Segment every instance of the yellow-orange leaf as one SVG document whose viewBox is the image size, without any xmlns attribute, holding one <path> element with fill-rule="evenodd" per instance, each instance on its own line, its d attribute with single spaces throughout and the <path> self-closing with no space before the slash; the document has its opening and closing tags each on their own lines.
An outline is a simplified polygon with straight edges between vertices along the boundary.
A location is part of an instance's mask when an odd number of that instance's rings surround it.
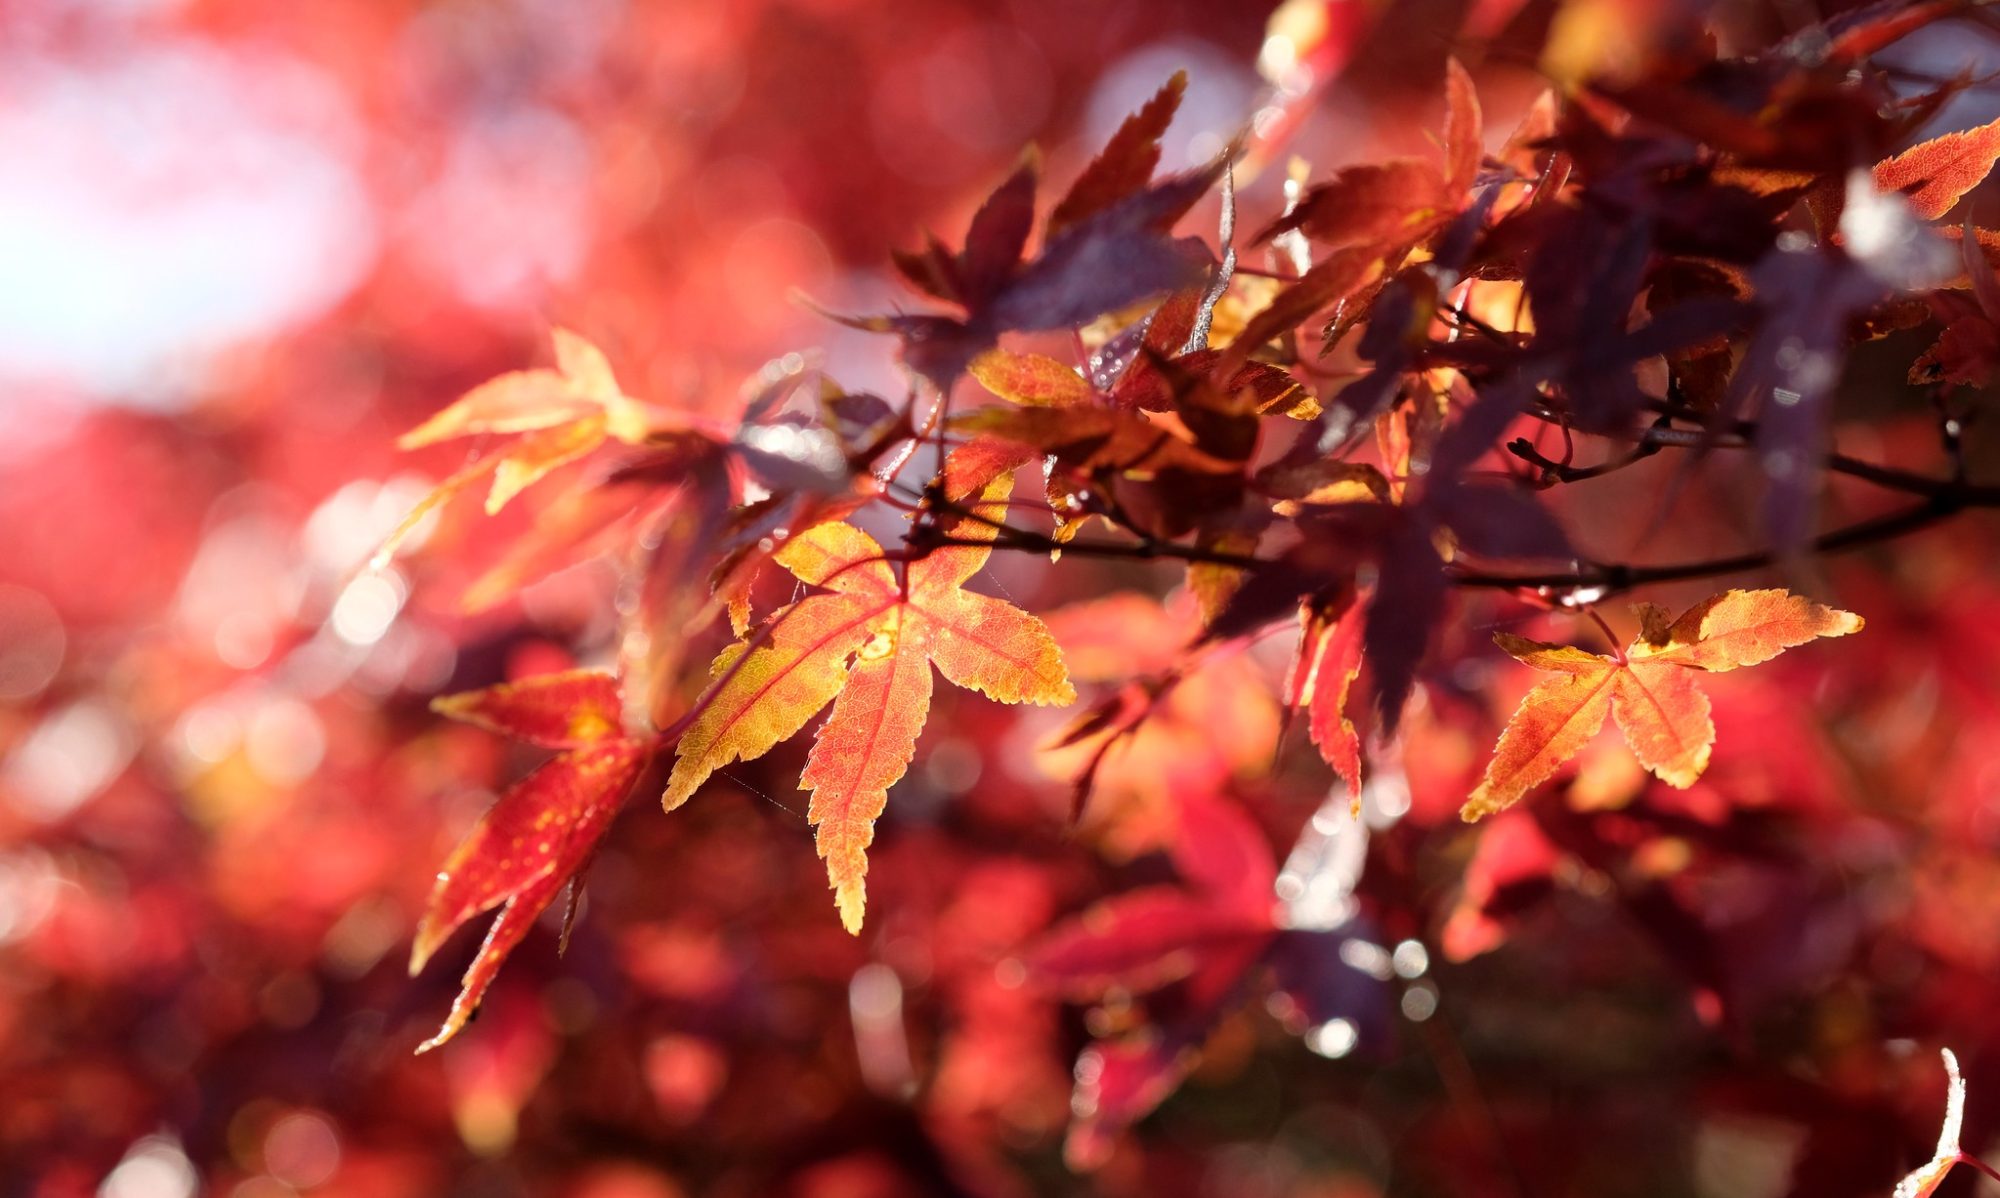
<svg viewBox="0 0 2000 1198">
<path fill-rule="evenodd" d="M 1630 648 L 1631 657 L 1671 661 L 1713 672 L 1722 672 L 1767 661 L 1787 649 L 1817 638 L 1847 635 L 1862 629 L 1864 621 L 1855 614 L 1823 606 L 1780 589 L 1727 592 L 1696 605 L 1666 627 L 1663 635 L 1655 627 Z"/>
<path fill-rule="evenodd" d="M 581 748 L 620 735 L 621 701 L 615 676 L 601 670 L 574 670 L 531 677 L 478 690 L 438 697 L 430 704 L 434 712 L 521 740 L 554 748 Z"/>
<path fill-rule="evenodd" d="M 894 612 L 889 625 L 864 645 L 826 723 L 820 728 L 800 784 L 813 792 L 807 821 L 816 828 L 817 851 L 826 861 L 842 923 L 851 932 L 860 929 L 865 905 L 866 850 L 872 842 L 874 823 L 886 806 L 887 792 L 906 772 L 928 712 L 932 690 L 931 668 L 923 652 L 902 652 Z"/>
<path fill-rule="evenodd" d="M 1615 672 L 1612 713 L 1615 722 L 1636 757 L 1650 771 L 1673 786 L 1684 788 L 1693 784 L 1707 766 L 1715 735 L 1708 698 L 1696 683 L 1693 672 L 1677 665 L 1654 661 L 1634 660 Z"/>
<path fill-rule="evenodd" d="M 809 597 L 774 614 L 763 644 L 747 641 L 728 646 L 712 665 L 710 689 L 701 701 L 700 713 L 680 738 L 677 759 L 662 802 L 669 812 L 685 802 L 713 771 L 738 760 L 752 760 L 799 731 L 810 718 L 836 696 L 846 681 L 850 658 L 872 635 L 870 623 L 893 606 L 892 598 L 836 593 Z"/>
<path fill-rule="evenodd" d="M 991 555 L 984 544 L 949 544 L 906 566 L 907 586 L 892 571 L 880 546 L 862 530 L 836 521 L 793 537 L 773 558 L 803 582 L 827 589 L 778 613 L 760 634 L 730 647 L 717 659 L 701 713 L 682 737 L 664 801 L 669 810 L 685 801 L 717 768 L 762 755 L 832 701 L 833 711 L 817 735 L 800 783 L 813 792 L 808 812 L 845 927 L 858 933 L 865 905 L 866 854 L 890 787 L 904 775 L 928 713 L 933 663 L 948 681 L 1006 703 L 1068 704 L 1076 697 L 1055 639 L 1037 618 L 1003 601 L 961 589 Z M 1004 516 L 1015 470 L 1028 456 L 1019 450 L 977 440 L 955 453 L 946 468 L 945 494 L 977 515 L 948 523 L 942 531 L 952 542 L 991 540 L 993 522 Z"/>
<path fill-rule="evenodd" d="M 592 415 L 629 407 L 635 403 L 623 395 L 601 350 L 570 330 L 558 328 L 552 331 L 558 369 L 533 369 L 506 373 L 478 386 L 398 440 L 399 448 L 411 449 L 467 435 L 517 433 L 552 427 Z"/>
<path fill-rule="evenodd" d="M 1577 753 L 1598 731 L 1611 708 L 1614 666 L 1607 659 L 1603 666 L 1546 679 L 1531 689 L 1503 732 L 1482 781 L 1460 811 L 1468 822 L 1508 807 L 1530 789 L 1545 780 L 1564 762 Z"/>
<path fill-rule="evenodd" d="M 1698 685 L 1696 671 L 1721 672 L 1766 661 L 1789 648 L 1820 637 L 1848 635 L 1864 626 L 1861 618 L 1776 589 L 1726 592 L 1695 606 L 1675 621 L 1654 605 L 1640 606 L 1641 635 L 1615 658 L 1499 633 L 1495 639 L 1503 650 L 1529 666 L 1556 674 L 1531 689 L 1504 730 L 1483 779 L 1460 812 L 1468 822 L 1510 806 L 1582 749 L 1610 715 L 1641 765 L 1677 788 L 1690 786 L 1706 768 L 1715 736 L 1708 698 Z"/>
<path fill-rule="evenodd" d="M 575 421 L 517 441 L 500 459 L 485 502 L 487 515 L 496 514 L 517 495 L 555 470 L 594 451 L 605 440 L 607 423 L 603 413 L 593 413 Z"/>
<path fill-rule="evenodd" d="M 1093 394 L 1090 385 L 1072 368 L 1053 358 L 1034 353 L 1019 353 L 997 348 L 985 352 L 972 360 L 967 369 L 976 380 L 994 394 L 1015 404 L 1039 407 L 1065 407 L 1087 402 Z"/>
<path fill-rule="evenodd" d="M 603 353 L 579 335 L 557 327 L 552 334 L 558 368 L 510 372 L 480 385 L 398 440 L 398 447 L 408 450 L 475 434 L 528 434 L 479 458 L 444 481 L 413 510 L 376 552 L 371 563 L 376 569 L 386 564 L 426 514 L 490 472 L 493 476 L 485 506 L 488 514 L 496 513 L 518 494 L 558 468 L 592 453 L 609 437 L 636 444 L 645 441 L 655 429 L 644 405 L 622 394 Z"/>
<path fill-rule="evenodd" d="M 1348 713 L 1351 688 L 1362 666 L 1362 612 L 1352 607 L 1330 622 L 1315 621 L 1306 634 L 1319 633 L 1303 691 L 1310 706 L 1308 734 L 1328 764 L 1349 784 L 1351 800 L 1358 805 L 1362 790 L 1362 747 L 1358 732 Z"/>
<path fill-rule="evenodd" d="M 479 457 L 444 480 L 419 502 L 392 531 L 370 558 L 369 569 L 383 569 L 428 515 L 460 492 L 490 474 L 494 475 L 486 503 L 487 514 L 497 513 L 510 499 L 552 471 L 595 450 L 604 440 L 604 422 L 594 418 L 538 430 L 516 440 L 504 449 Z"/>
</svg>

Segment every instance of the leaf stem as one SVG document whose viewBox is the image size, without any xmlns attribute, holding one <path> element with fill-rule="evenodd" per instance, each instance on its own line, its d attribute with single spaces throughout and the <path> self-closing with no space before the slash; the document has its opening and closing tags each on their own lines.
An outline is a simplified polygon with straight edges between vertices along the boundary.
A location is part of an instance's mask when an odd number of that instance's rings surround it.
<svg viewBox="0 0 2000 1198">
<path fill-rule="evenodd" d="M 1621 665 L 1627 663 L 1622 644 L 1613 631 L 1594 605 L 1585 605 L 1582 610 L 1596 625 L 1605 638 L 1614 659 Z"/>
</svg>

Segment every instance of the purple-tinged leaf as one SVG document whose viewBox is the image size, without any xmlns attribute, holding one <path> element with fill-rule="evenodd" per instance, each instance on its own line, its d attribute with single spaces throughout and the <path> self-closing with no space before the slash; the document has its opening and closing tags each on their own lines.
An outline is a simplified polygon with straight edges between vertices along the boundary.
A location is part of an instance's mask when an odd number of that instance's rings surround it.
<svg viewBox="0 0 2000 1198">
<path fill-rule="evenodd" d="M 1038 164 L 1031 154 L 1007 181 L 997 188 L 975 214 L 968 228 L 965 247 L 960 257 L 958 273 L 967 307 L 976 308 L 990 300 L 1018 269 L 1033 223 Z"/>
<path fill-rule="evenodd" d="M 1363 630 L 1365 658 L 1371 672 L 1378 716 L 1384 738 L 1394 733 L 1434 634 L 1445 613 L 1449 589 L 1442 562 L 1431 542 L 1429 526 L 1412 518 L 1398 523 L 1381 545 L 1374 594 L 1366 612 Z"/>
<path fill-rule="evenodd" d="M 1049 216 L 1046 235 L 1052 238 L 1065 229 L 1147 186 L 1161 155 L 1160 143 L 1183 99 L 1187 82 L 1186 71 L 1177 71 L 1142 108 L 1127 117 L 1105 147 L 1076 180 Z"/>
<path fill-rule="evenodd" d="M 1567 560 L 1575 556 L 1567 535 L 1551 513 L 1529 491 L 1497 483 L 1470 483 L 1448 488 L 1436 505 L 1440 521 L 1452 530 L 1462 548 L 1479 556 L 1502 559 Z"/>
</svg>

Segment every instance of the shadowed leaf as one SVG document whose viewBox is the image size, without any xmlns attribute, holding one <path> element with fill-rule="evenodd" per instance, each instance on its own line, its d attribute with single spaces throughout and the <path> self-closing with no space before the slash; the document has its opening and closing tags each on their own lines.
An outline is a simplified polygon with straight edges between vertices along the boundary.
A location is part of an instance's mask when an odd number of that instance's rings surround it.
<svg viewBox="0 0 2000 1198">
<path fill-rule="evenodd" d="M 1161 155 L 1160 141 L 1182 102 L 1187 84 L 1186 71 L 1177 71 L 1142 108 L 1127 117 L 1105 147 L 1076 180 L 1049 217 L 1046 233 L 1050 238 L 1080 220 L 1142 188 L 1148 183 Z"/>
</svg>

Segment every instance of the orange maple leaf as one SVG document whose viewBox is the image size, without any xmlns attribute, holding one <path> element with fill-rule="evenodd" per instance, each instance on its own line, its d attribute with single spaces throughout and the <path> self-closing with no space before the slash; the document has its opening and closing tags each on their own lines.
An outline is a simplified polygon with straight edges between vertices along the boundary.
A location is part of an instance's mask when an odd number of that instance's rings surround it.
<svg viewBox="0 0 2000 1198">
<path fill-rule="evenodd" d="M 1584 747 L 1610 714 L 1641 764 L 1671 786 L 1690 786 L 1706 768 L 1715 736 L 1709 702 L 1696 681 L 1698 671 L 1720 672 L 1757 664 L 1815 638 L 1848 635 L 1864 627 L 1860 617 L 1775 589 L 1725 592 L 1691 608 L 1676 621 L 1652 604 L 1638 605 L 1643 631 L 1624 652 L 1611 657 L 1505 634 L 1494 636 L 1501 648 L 1520 661 L 1556 675 L 1532 688 L 1504 729 L 1483 780 L 1460 811 L 1470 822 L 1510 806 Z"/>
<path fill-rule="evenodd" d="M 492 475 L 485 506 L 489 515 L 497 512 L 522 491 L 560 467 L 593 452 L 611 437 L 629 444 L 643 444 L 659 425 L 655 412 L 622 392 L 601 349 L 566 328 L 552 330 L 557 368 L 511 371 L 479 385 L 397 440 L 398 448 L 410 450 L 457 438 L 481 434 L 523 434 L 501 448 L 477 458 L 439 484 L 403 520 L 375 553 L 371 566 L 381 568 L 428 513 L 474 483 Z"/>
<path fill-rule="evenodd" d="M 986 544 L 949 543 L 908 564 L 900 582 L 880 545 L 857 527 L 838 522 L 819 525 L 791 541 L 773 558 L 803 582 L 825 589 L 775 613 L 764 632 L 726 648 L 712 665 L 713 684 L 681 741 L 663 801 L 669 811 L 682 804 L 719 767 L 760 756 L 795 733 L 830 701 L 834 710 L 817 735 L 800 783 L 813 792 L 808 811 L 845 928 L 858 934 L 865 904 L 866 854 L 890 787 L 903 777 L 928 714 L 933 663 L 948 681 L 1006 703 L 1067 704 L 1076 698 L 1059 648 L 1043 622 L 1005 601 L 961 589 L 991 555 Z M 1026 453 L 981 440 L 960 449 L 946 465 L 945 494 L 974 515 L 945 522 L 942 532 L 949 542 L 991 541 Z"/>
<path fill-rule="evenodd" d="M 1883 192 L 1904 192 L 1919 219 L 1934 220 L 1944 215 L 1966 193 L 1983 181 L 2000 157 L 2000 119 L 1975 128 L 1943 134 L 1881 162 L 1873 170 L 1874 183 Z"/>
<path fill-rule="evenodd" d="M 1067 408 L 1089 403 L 1094 393 L 1091 384 L 1074 369 L 1055 359 L 1038 353 L 1013 351 L 995 347 L 973 358 L 966 368 L 973 378 L 996 396 L 1021 406 Z"/>
</svg>

